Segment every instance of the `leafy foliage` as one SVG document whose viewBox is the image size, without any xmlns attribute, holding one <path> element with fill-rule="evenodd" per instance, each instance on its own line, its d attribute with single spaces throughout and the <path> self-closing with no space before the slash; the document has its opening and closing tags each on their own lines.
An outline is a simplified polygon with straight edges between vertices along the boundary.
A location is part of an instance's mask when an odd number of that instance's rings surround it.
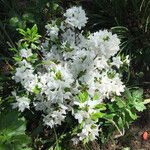
<svg viewBox="0 0 150 150">
<path fill-rule="evenodd" d="M 107 109 L 106 114 L 101 117 L 102 118 L 106 120 L 104 124 L 103 130 L 103 134 L 105 134 L 101 136 L 107 137 L 107 141 L 108 139 L 108 138 L 112 133 L 113 131 L 117 129 L 118 132 L 116 136 L 114 137 L 116 138 L 124 135 L 125 129 L 129 127 L 132 122 L 138 118 L 137 112 L 141 112 L 142 111 L 146 108 L 143 102 L 143 90 L 141 89 L 130 89 L 132 90 L 126 89 L 125 94 L 124 92 L 124 97 L 116 97 L 116 100 L 113 102 L 109 104 L 108 102 L 107 107 Z M 112 126 L 109 124 L 111 124 L 115 127 L 113 129 Z M 103 142 L 104 138 L 101 142 Z M 108 133 L 110 134 L 106 134 L 106 133 Z M 107 132 L 106 131 L 107 129 Z"/>
<path fill-rule="evenodd" d="M 15 111 L 10 111 L 6 110 L 8 111 L 2 111 L 0 114 L 0 149 L 3 150 L 11 150 L 9 149 L 16 150 L 21 150 L 23 149 L 30 150 L 29 146 L 30 140 L 30 139 L 25 133 L 26 128 L 24 120 L 18 119 L 18 113 Z"/>
</svg>

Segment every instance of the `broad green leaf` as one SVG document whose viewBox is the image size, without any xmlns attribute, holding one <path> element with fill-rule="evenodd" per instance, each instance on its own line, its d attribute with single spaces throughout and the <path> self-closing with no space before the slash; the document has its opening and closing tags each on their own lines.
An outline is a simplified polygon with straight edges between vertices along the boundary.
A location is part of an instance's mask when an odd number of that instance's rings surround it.
<svg viewBox="0 0 150 150">
<path fill-rule="evenodd" d="M 117 103 L 116 103 L 120 109 L 121 108 L 122 108 L 126 106 L 125 102 L 123 102 L 123 100 L 121 98 L 117 97 L 116 99 Z"/>
<path fill-rule="evenodd" d="M 138 102 L 134 102 L 134 104 L 135 108 L 139 111 L 142 111 L 147 108 L 145 106 L 141 101 L 140 103 Z"/>
<path fill-rule="evenodd" d="M 18 113 L 15 111 L 9 111 L 5 112 L 1 112 L 0 117 L 0 150 L 11 150 L 9 149 L 16 150 L 24 150 L 30 142 L 30 138 L 25 134 L 25 128 L 26 130 L 25 122 L 22 120 L 18 118 Z"/>
<path fill-rule="evenodd" d="M 127 100 L 132 101 L 132 97 L 133 98 L 130 91 L 128 91 L 130 90 L 126 88 L 125 91 L 125 96 Z"/>
<path fill-rule="evenodd" d="M 23 122 L 22 120 L 18 120 L 18 113 L 15 111 L 10 111 L 8 112 L 1 112 L 0 117 L 0 132 L 2 132 L 4 130 L 11 130 L 11 131 L 15 130 L 24 123 Z"/>
<path fill-rule="evenodd" d="M 134 99 L 135 100 L 137 101 L 142 100 L 143 92 L 143 91 L 144 90 L 141 89 L 133 91 L 132 96 Z"/>
<path fill-rule="evenodd" d="M 102 117 L 106 114 L 105 113 L 99 112 L 95 113 L 90 117 L 94 120 L 96 120 L 100 118 L 104 118 Z"/>
<path fill-rule="evenodd" d="M 108 104 L 109 111 L 112 113 L 116 111 L 116 109 L 115 109 L 113 104 Z M 118 109 L 118 106 L 117 107 Z"/>
</svg>

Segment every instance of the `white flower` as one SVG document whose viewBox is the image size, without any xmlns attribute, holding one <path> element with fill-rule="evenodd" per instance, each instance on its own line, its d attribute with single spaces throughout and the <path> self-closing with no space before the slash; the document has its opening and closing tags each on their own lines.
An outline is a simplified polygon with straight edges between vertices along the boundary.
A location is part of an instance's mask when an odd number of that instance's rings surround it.
<svg viewBox="0 0 150 150">
<path fill-rule="evenodd" d="M 75 137 L 76 138 L 73 138 L 71 139 L 73 143 L 73 145 L 75 145 L 79 143 L 79 139 Z"/>
<path fill-rule="evenodd" d="M 48 24 L 44 27 L 47 29 L 47 35 L 50 36 L 51 39 L 53 40 L 57 38 L 58 37 L 59 27 L 58 29 L 57 25 L 55 25 L 53 26 L 52 24 Z"/>
<path fill-rule="evenodd" d="M 103 56 L 104 56 L 108 59 L 109 58 L 115 54 L 119 51 L 119 48 L 120 40 L 118 39 L 116 34 L 111 34 L 113 33 L 106 31 L 108 30 L 106 30 L 102 31 L 96 32 L 90 35 L 89 38 L 89 43 L 88 43 L 91 50 L 94 49 L 100 57 Z"/>
<path fill-rule="evenodd" d="M 73 81 L 74 81 L 72 75 L 67 68 L 67 66 L 63 66 L 59 64 L 57 66 L 54 62 L 53 64 L 49 65 L 49 73 L 42 74 L 38 76 L 38 77 L 40 81 L 38 84 L 38 86 L 41 90 L 41 94 L 45 94 L 48 100 L 52 102 L 50 103 L 63 103 L 66 99 L 70 99 L 72 95 L 69 91 L 65 91 L 66 87 L 67 89 L 71 89 Z"/>
<path fill-rule="evenodd" d="M 68 46 L 70 46 L 70 49 L 76 48 L 75 42 L 76 40 L 76 35 L 74 31 L 75 30 L 69 29 L 68 29 L 61 35 L 62 37 L 62 46 L 60 47 L 65 48 Z"/>
<path fill-rule="evenodd" d="M 73 7 L 69 9 L 68 8 L 65 14 L 64 15 L 66 18 L 65 22 L 69 24 L 74 27 L 79 28 L 77 29 L 81 29 L 81 27 L 84 27 L 86 25 L 88 17 L 87 19 L 85 12 L 82 8 L 83 7 Z"/>
<path fill-rule="evenodd" d="M 19 108 L 19 111 L 23 112 L 27 107 L 29 110 L 30 100 L 30 99 L 26 97 L 20 97 L 16 96 L 16 100 L 17 102 L 13 104 L 13 108 Z"/>
<path fill-rule="evenodd" d="M 83 141 L 85 138 L 86 142 L 96 140 L 99 134 L 99 126 L 95 124 L 87 124 L 83 125 L 83 128 L 81 133 L 78 133 L 79 140 L 82 141 Z"/>
<path fill-rule="evenodd" d="M 29 91 L 33 92 L 33 90 L 38 83 L 38 81 L 37 74 L 32 73 L 34 72 L 34 71 L 32 66 L 28 63 L 26 63 L 28 62 L 24 60 L 19 63 L 20 67 L 16 68 L 16 72 L 14 76 L 13 75 L 13 79 L 17 82 L 21 82 L 21 83 L 25 89 L 27 89 Z"/>
<path fill-rule="evenodd" d="M 21 49 L 20 53 L 21 57 L 26 58 L 27 58 L 33 55 L 31 49 Z"/>
<path fill-rule="evenodd" d="M 113 57 L 113 62 L 110 64 L 116 66 L 117 68 L 121 68 L 120 67 L 123 63 L 121 60 L 120 56 L 116 56 L 118 57 Z"/>
<path fill-rule="evenodd" d="M 61 125 L 61 124 L 64 120 L 66 116 L 67 111 L 66 113 L 67 107 L 63 105 L 60 105 L 60 106 L 59 110 L 57 110 L 49 112 L 49 114 L 45 116 L 44 117 L 43 119 L 44 123 L 52 128 L 56 125 Z"/>
<path fill-rule="evenodd" d="M 125 61 L 128 66 L 130 62 L 129 55 L 127 55 Z"/>
<path fill-rule="evenodd" d="M 125 87 L 120 79 L 118 74 L 116 74 L 114 78 L 110 79 L 110 77 L 109 79 L 107 75 L 103 76 L 102 75 L 101 84 L 99 86 L 99 90 L 101 94 L 101 96 L 102 94 L 104 98 L 105 96 L 109 98 L 109 96 L 110 96 L 114 93 L 119 96 L 120 94 L 121 96 L 121 92 L 124 92 L 124 89 Z"/>
<path fill-rule="evenodd" d="M 78 111 L 78 112 L 74 114 L 75 119 L 77 119 L 80 124 L 83 120 L 83 119 L 91 117 L 89 116 L 91 115 L 87 113 L 89 112 L 84 111 L 80 110 L 82 111 Z"/>
<path fill-rule="evenodd" d="M 23 66 L 29 69 L 32 69 L 33 71 L 33 68 L 31 64 L 29 63 L 24 59 L 22 61 L 18 62 L 18 64 L 21 68 Z"/>
<path fill-rule="evenodd" d="M 56 45 L 53 45 L 49 51 L 44 51 L 43 56 L 44 54 L 44 59 L 43 57 L 44 61 L 48 62 L 49 61 L 50 62 L 55 61 L 60 62 L 62 59 L 62 55 L 61 57 L 60 51 L 57 47 Z"/>
<path fill-rule="evenodd" d="M 35 102 L 33 103 L 36 110 L 39 111 L 44 111 L 45 112 L 47 107 L 46 104 L 48 103 L 44 102 Z"/>
<path fill-rule="evenodd" d="M 109 67 L 107 62 L 108 58 L 107 60 L 104 56 L 100 57 L 102 58 L 98 57 L 95 59 L 96 67 L 100 70 L 104 69 L 108 69 Z"/>
</svg>

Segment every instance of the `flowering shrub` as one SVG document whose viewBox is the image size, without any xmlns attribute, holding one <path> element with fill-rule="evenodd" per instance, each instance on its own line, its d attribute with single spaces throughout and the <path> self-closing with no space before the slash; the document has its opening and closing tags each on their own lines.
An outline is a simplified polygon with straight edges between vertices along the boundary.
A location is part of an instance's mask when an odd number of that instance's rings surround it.
<svg viewBox="0 0 150 150">
<path fill-rule="evenodd" d="M 90 33 L 83 30 L 88 20 L 84 10 L 80 7 L 72 7 L 65 12 L 62 19 L 57 19 L 52 21 L 45 26 L 47 35 L 40 40 L 41 35 L 38 35 L 36 25 L 31 29 L 23 30 L 19 28 L 19 32 L 25 37 L 18 43 L 18 51 L 14 58 L 16 61 L 16 67 L 13 78 L 16 83 L 16 90 L 12 92 L 17 101 L 13 104 L 13 108 L 18 108 L 19 111 L 23 112 L 27 110 L 31 110 L 37 112 L 41 112 L 42 116 L 42 124 L 51 128 L 51 129 L 59 126 L 63 126 L 67 117 L 73 118 L 77 123 L 73 130 L 68 134 L 71 134 L 72 140 L 76 145 L 80 140 L 84 143 L 97 139 L 101 130 L 99 119 L 104 117 L 106 114 L 106 104 L 116 100 L 116 97 L 121 96 L 121 93 L 125 91 L 125 86 L 122 80 L 122 70 L 128 66 L 129 62 L 128 56 L 124 57 L 119 56 L 119 47 L 120 41 L 117 36 L 106 30 L 101 30 L 94 33 Z"/>
</svg>

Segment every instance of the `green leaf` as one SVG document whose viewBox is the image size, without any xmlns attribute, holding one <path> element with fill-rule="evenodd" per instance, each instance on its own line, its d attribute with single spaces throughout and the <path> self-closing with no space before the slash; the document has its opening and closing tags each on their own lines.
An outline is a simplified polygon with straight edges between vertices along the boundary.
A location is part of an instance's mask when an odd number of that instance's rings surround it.
<svg viewBox="0 0 150 150">
<path fill-rule="evenodd" d="M 57 143 L 55 148 L 53 149 L 56 150 L 62 150 L 58 143 Z"/>
<path fill-rule="evenodd" d="M 22 60 L 22 58 L 20 57 L 13 57 L 16 62 L 18 62 Z"/>
<path fill-rule="evenodd" d="M 33 49 L 37 49 L 37 48 L 36 44 L 32 43 L 31 44 L 31 48 Z"/>
<path fill-rule="evenodd" d="M 17 29 L 21 35 L 26 36 L 26 31 L 20 28 Z"/>
<path fill-rule="evenodd" d="M 119 117 L 118 122 L 119 127 L 122 128 L 124 127 L 124 125 L 123 121 L 121 117 Z"/>
<path fill-rule="evenodd" d="M 121 98 L 117 97 L 116 99 L 117 103 L 116 103 L 119 108 L 122 108 L 126 106 L 125 102 L 123 102 L 123 100 Z"/>
<path fill-rule="evenodd" d="M 100 118 L 104 118 L 102 117 L 106 114 L 105 113 L 99 112 L 95 113 L 90 117 L 94 120 L 96 120 Z"/>
<path fill-rule="evenodd" d="M 126 110 L 131 118 L 134 120 L 138 119 L 137 118 L 137 115 L 131 112 L 131 110 L 127 109 Z"/>
<path fill-rule="evenodd" d="M 15 130 L 24 123 L 23 122 L 22 120 L 18 120 L 18 115 L 17 111 L 10 111 L 8 112 L 1 112 L 0 117 L 0 132 L 4 131 L 2 130 L 7 130 L 11 131 Z"/>
<path fill-rule="evenodd" d="M 15 111 L 10 111 L 4 112 L 3 110 L 0 115 L 0 149 L 8 150 L 12 149 L 17 150 L 21 150 L 25 149 L 30 142 L 30 139 L 25 133 L 26 126 L 24 120 L 19 119 L 18 117 L 18 113 Z"/>
<path fill-rule="evenodd" d="M 111 120 L 113 120 L 114 116 L 116 116 L 116 114 L 112 113 L 114 114 L 106 114 L 105 113 L 104 118 Z"/>
<path fill-rule="evenodd" d="M 93 100 L 98 100 L 100 96 L 98 92 L 97 91 L 94 95 Z"/>
<path fill-rule="evenodd" d="M 104 103 L 102 103 L 97 105 L 96 104 L 95 109 L 98 109 L 102 111 L 106 110 L 106 104 Z"/>
<path fill-rule="evenodd" d="M 31 32 L 34 34 L 36 34 L 38 30 L 36 23 L 31 29 Z"/>
<path fill-rule="evenodd" d="M 111 102 L 113 103 L 108 103 L 107 106 L 109 110 L 111 113 L 116 111 L 116 106 L 118 109 L 118 106 L 113 104 L 115 104 L 115 101 Z M 114 108 L 114 106 L 115 106 L 115 107 Z"/>
<path fill-rule="evenodd" d="M 125 96 L 127 100 L 132 101 L 132 97 L 133 98 L 130 91 L 128 91 L 130 90 L 126 88 L 125 91 Z"/>
<path fill-rule="evenodd" d="M 84 91 L 85 92 L 80 92 L 78 96 L 80 101 L 83 103 L 87 100 L 89 95 L 88 96 L 88 92 Z"/>
<path fill-rule="evenodd" d="M 26 34 L 30 35 L 32 30 L 31 31 L 28 27 L 26 33 Z"/>
<path fill-rule="evenodd" d="M 132 92 L 132 97 L 135 98 L 133 99 L 137 101 L 142 100 L 143 92 L 143 90 L 141 89 L 137 90 L 136 90 Z"/>
<path fill-rule="evenodd" d="M 17 27 L 19 22 L 19 21 L 18 17 L 12 17 L 9 21 L 10 25 L 14 27 Z"/>
<path fill-rule="evenodd" d="M 28 21 L 32 23 L 34 23 L 35 22 L 34 17 L 35 16 L 31 13 L 26 13 L 24 14 L 23 14 L 22 18 L 26 21 Z"/>
<path fill-rule="evenodd" d="M 37 45 L 33 45 L 36 43 L 37 44 L 40 42 L 38 41 L 41 36 L 38 34 L 38 30 L 37 25 L 34 25 L 31 29 L 27 28 L 28 29 L 24 30 L 20 28 L 18 29 L 19 33 L 23 35 L 23 39 L 19 41 L 24 41 L 28 43 L 28 44 L 32 44 L 31 47 L 32 48 L 34 48 L 35 50 L 36 46 Z"/>
<path fill-rule="evenodd" d="M 138 103 L 140 102 L 135 102 L 134 105 L 136 109 L 136 110 L 141 111 L 142 111 L 147 108 L 145 106 L 142 102 Z"/>
<path fill-rule="evenodd" d="M 36 85 L 34 89 L 33 88 L 33 92 L 37 95 L 39 94 L 40 90 L 37 85 Z"/>
</svg>

